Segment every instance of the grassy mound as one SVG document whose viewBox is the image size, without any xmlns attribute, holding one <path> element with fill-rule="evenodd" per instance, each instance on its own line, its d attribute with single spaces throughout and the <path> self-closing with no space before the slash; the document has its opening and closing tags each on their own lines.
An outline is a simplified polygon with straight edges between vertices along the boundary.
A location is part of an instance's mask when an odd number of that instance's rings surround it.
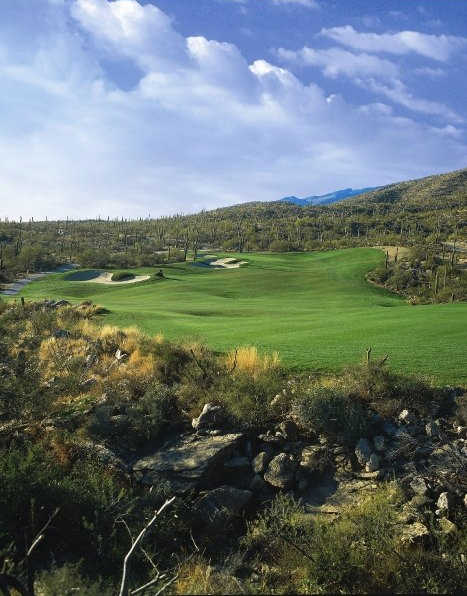
<svg viewBox="0 0 467 596">
<path fill-rule="evenodd" d="M 111 277 L 111 281 L 115 282 L 131 280 L 135 278 L 135 274 L 125 271 L 123 272 L 119 272 L 113 273 Z"/>
</svg>

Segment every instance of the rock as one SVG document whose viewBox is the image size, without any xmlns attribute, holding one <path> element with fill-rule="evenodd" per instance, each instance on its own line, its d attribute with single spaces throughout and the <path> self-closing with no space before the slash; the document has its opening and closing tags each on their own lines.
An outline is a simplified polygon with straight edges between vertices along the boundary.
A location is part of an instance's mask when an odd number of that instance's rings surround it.
<svg viewBox="0 0 467 596">
<path fill-rule="evenodd" d="M 79 386 L 81 390 L 85 390 L 89 389 L 97 383 L 97 379 L 94 377 L 90 377 L 81 383 Z"/>
<path fill-rule="evenodd" d="M 192 427 L 197 430 L 210 429 L 214 429 L 220 423 L 222 416 L 222 406 L 217 406 L 211 403 L 206 403 L 204 406 L 202 411 L 198 417 L 192 420 Z"/>
<path fill-rule="evenodd" d="M 249 487 L 251 491 L 256 492 L 262 491 L 266 486 L 266 484 L 262 477 L 258 474 L 255 474 L 255 475 L 251 481 L 250 485 Z"/>
<path fill-rule="evenodd" d="M 385 447 L 385 440 L 384 436 L 380 435 L 373 437 L 373 441 L 374 445 L 376 451 L 380 452 L 384 451 Z"/>
<path fill-rule="evenodd" d="M 200 436 L 192 435 L 179 437 L 173 442 L 163 447 L 154 454 L 138 460 L 133 466 L 133 470 L 143 474 L 143 484 L 156 485 L 163 479 L 169 482 L 174 492 L 183 492 L 190 489 L 205 486 L 214 478 L 221 477 L 225 473 L 224 462 L 232 457 L 233 452 L 243 438 L 243 434 L 229 434 L 217 436 Z"/>
<path fill-rule="evenodd" d="M 253 495 L 250 490 L 242 490 L 226 485 L 225 485 L 210 491 L 199 500 L 196 506 L 196 512 L 201 519 L 206 523 L 217 526 L 225 523 L 240 513 L 243 508 L 249 503 Z"/>
<path fill-rule="evenodd" d="M 72 334 L 68 331 L 64 329 L 59 329 L 54 332 L 54 337 L 58 339 L 66 339 L 70 337 L 71 335 Z"/>
<path fill-rule="evenodd" d="M 300 468 L 309 473 L 316 473 L 320 474 L 323 473 L 329 464 L 326 454 L 326 450 L 320 446 L 308 446 L 302 450 L 300 462 Z"/>
<path fill-rule="evenodd" d="M 289 420 L 285 420 L 278 425 L 278 430 L 283 438 L 289 441 L 296 441 L 298 436 L 298 428 L 294 421 Z"/>
<path fill-rule="evenodd" d="M 59 300 L 55 302 L 54 301 L 51 305 L 52 308 L 58 308 L 68 306 L 72 305 L 69 302 L 65 300 Z"/>
<path fill-rule="evenodd" d="M 439 522 L 440 529 L 443 534 L 452 534 L 458 531 L 458 527 L 446 517 L 442 517 L 443 518 L 440 518 L 438 524 Z"/>
<path fill-rule="evenodd" d="M 77 449 L 88 458 L 97 460 L 100 463 L 118 471 L 127 472 L 128 470 L 127 465 L 112 451 L 105 446 L 91 441 L 86 441 L 76 444 Z"/>
<path fill-rule="evenodd" d="M 366 464 L 365 468 L 367 472 L 374 472 L 378 470 L 380 466 L 380 461 L 379 457 L 376 453 L 372 453 L 369 459 L 366 463 Z"/>
<path fill-rule="evenodd" d="M 428 497 L 424 495 L 415 495 L 407 504 L 407 505 L 416 509 L 420 509 L 430 505 L 433 503 L 433 500 Z"/>
<path fill-rule="evenodd" d="M 295 461 L 291 455 L 285 453 L 281 453 L 273 458 L 270 462 L 264 476 L 264 480 L 273 486 L 280 488 L 287 489 L 291 488 L 294 484 L 297 465 Z"/>
<path fill-rule="evenodd" d="M 439 496 L 439 497 L 436 504 L 438 509 L 441 511 L 448 511 L 449 509 L 450 504 L 450 500 L 449 496 L 447 492 L 442 492 Z"/>
<path fill-rule="evenodd" d="M 356 472 L 353 477 L 363 480 L 378 480 L 382 478 L 383 474 L 382 470 L 379 470 L 375 471 L 364 471 Z"/>
<path fill-rule="evenodd" d="M 410 482 L 410 486 L 415 494 L 420 495 L 424 495 L 428 492 L 428 488 L 424 479 L 420 477 L 416 477 Z"/>
<path fill-rule="evenodd" d="M 280 445 L 284 443 L 284 440 L 281 434 L 277 432 L 277 435 L 272 435 L 270 431 L 266 431 L 268 432 L 258 435 L 258 439 L 263 442 L 270 445 Z"/>
<path fill-rule="evenodd" d="M 264 473 L 269 463 L 272 458 L 272 454 L 264 451 L 262 451 L 253 459 L 252 466 L 253 470 L 256 474 L 260 474 Z"/>
<path fill-rule="evenodd" d="M 116 352 L 115 355 L 116 360 L 119 362 L 123 360 L 129 356 L 128 354 L 124 352 L 119 348 Z"/>
<path fill-rule="evenodd" d="M 427 527 L 420 522 L 417 521 L 408 525 L 403 529 L 401 537 L 401 542 L 405 544 L 418 544 L 422 542 L 429 536 L 429 532 Z"/>
<path fill-rule="evenodd" d="M 358 443 L 355 449 L 355 454 L 360 465 L 363 466 L 369 461 L 372 451 L 369 441 L 365 438 L 361 438 Z"/>
<path fill-rule="evenodd" d="M 245 469 L 249 470 L 251 465 L 247 457 L 242 456 L 238 456 L 229 460 L 224 463 L 224 467 L 228 469 L 235 470 Z"/>
<path fill-rule="evenodd" d="M 439 421 L 433 421 L 435 422 L 430 422 L 425 425 L 425 431 L 427 436 L 431 438 L 438 438 L 440 434 L 440 425 Z"/>
<path fill-rule="evenodd" d="M 400 412 L 398 419 L 401 423 L 406 424 L 412 424 L 415 420 L 414 416 L 406 409 L 405 409 Z"/>
</svg>

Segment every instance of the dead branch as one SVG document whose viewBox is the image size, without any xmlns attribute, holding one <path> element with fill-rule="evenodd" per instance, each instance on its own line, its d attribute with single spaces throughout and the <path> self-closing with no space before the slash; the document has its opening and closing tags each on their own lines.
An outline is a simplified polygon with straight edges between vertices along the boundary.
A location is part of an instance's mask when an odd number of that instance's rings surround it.
<svg viewBox="0 0 467 596">
<path fill-rule="evenodd" d="M 126 587 L 127 579 L 127 574 L 128 564 L 130 559 L 139 543 L 140 543 L 148 531 L 155 522 L 164 509 L 171 505 L 175 501 L 175 496 L 170 499 L 165 501 L 165 502 L 141 531 L 134 541 L 132 539 L 132 544 L 130 549 L 126 555 L 124 559 L 123 566 L 122 578 L 120 587 L 119 596 L 124 596 Z"/>
</svg>

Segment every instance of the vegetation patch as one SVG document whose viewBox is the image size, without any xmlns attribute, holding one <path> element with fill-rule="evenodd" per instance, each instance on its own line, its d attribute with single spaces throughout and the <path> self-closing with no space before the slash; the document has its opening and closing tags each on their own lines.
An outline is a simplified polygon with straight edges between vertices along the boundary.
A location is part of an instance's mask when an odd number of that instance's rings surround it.
<svg viewBox="0 0 467 596">
<path fill-rule="evenodd" d="M 133 273 L 124 271 L 125 272 L 117 272 L 113 273 L 111 277 L 111 281 L 117 282 L 120 281 L 124 281 L 131 280 L 135 278 L 135 276 Z"/>
</svg>

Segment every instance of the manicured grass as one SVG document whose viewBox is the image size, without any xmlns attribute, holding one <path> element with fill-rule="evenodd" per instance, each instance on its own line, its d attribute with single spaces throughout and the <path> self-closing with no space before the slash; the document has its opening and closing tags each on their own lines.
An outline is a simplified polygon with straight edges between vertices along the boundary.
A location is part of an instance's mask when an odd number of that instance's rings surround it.
<svg viewBox="0 0 467 596">
<path fill-rule="evenodd" d="M 73 301 L 89 299 L 108 308 L 112 313 L 104 318 L 106 322 L 120 326 L 136 325 L 151 334 L 161 332 L 169 339 L 197 338 L 217 350 L 225 351 L 236 345 L 253 344 L 266 351 L 278 350 L 284 363 L 291 368 L 301 369 L 334 370 L 361 359 L 367 346 L 372 346 L 375 357 L 388 353 L 390 366 L 396 370 L 434 376 L 439 382 L 467 384 L 467 304 L 446 304 L 411 307 L 399 297 L 365 282 L 365 273 L 385 261 L 383 253 L 375 249 L 360 248 L 318 253 L 218 255 L 233 257 L 248 261 L 248 266 L 226 270 L 184 263 L 163 267 L 165 278 L 116 287 L 67 281 L 60 273 L 30 284 L 21 293 L 26 298 L 63 298 Z M 158 268 L 131 270 L 135 274 L 149 274 Z"/>
</svg>

